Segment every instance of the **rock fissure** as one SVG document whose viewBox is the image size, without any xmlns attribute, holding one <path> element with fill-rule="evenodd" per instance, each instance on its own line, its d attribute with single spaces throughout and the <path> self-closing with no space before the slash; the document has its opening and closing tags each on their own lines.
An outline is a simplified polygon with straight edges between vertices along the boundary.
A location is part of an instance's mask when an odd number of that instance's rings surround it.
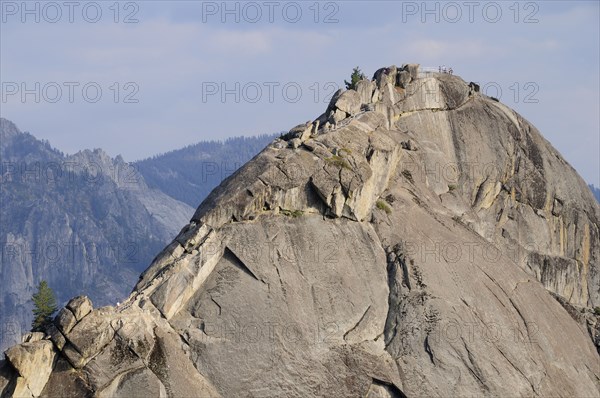
<svg viewBox="0 0 600 398">
<path fill-rule="evenodd" d="M 524 374 L 522 370 L 513 363 L 506 355 L 502 350 L 496 347 L 503 357 L 511 366 L 514 369 L 518 372 L 527 383 L 530 387 L 533 393 L 535 393 L 536 389 L 532 381 L 530 381 L 528 377 Z"/>
<path fill-rule="evenodd" d="M 343 338 L 345 340 L 347 340 L 347 336 L 352 332 L 358 328 L 358 327 L 363 321 L 367 315 L 367 314 L 371 308 L 371 305 L 369 305 L 360 318 L 351 328 L 344 333 Z"/>
</svg>

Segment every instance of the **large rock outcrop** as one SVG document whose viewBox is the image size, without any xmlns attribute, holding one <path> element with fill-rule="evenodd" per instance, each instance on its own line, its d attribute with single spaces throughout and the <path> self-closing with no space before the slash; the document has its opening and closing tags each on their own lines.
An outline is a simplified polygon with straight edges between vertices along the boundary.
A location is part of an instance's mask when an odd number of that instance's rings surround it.
<svg viewBox="0 0 600 398">
<path fill-rule="evenodd" d="M 138 396 L 374 397 L 451 396 L 598 396 L 600 358 L 593 341 L 597 324 L 591 308 L 600 305 L 599 274 L 599 207 L 584 182 L 533 126 L 504 105 L 480 94 L 475 85 L 446 74 L 421 75 L 416 64 L 378 69 L 372 81 L 359 82 L 356 89 L 335 94 L 325 113 L 311 123 L 298 126 L 273 143 L 211 193 L 174 241 L 153 260 L 126 302 L 118 306 L 81 311 L 87 300 L 80 298 L 69 304 L 47 334 L 58 353 L 41 396 L 50 396 L 63 384 L 75 395 Z M 0 367 L 0 387 L 8 395 L 20 380 L 30 386 L 37 384 L 13 365 Z"/>
</svg>

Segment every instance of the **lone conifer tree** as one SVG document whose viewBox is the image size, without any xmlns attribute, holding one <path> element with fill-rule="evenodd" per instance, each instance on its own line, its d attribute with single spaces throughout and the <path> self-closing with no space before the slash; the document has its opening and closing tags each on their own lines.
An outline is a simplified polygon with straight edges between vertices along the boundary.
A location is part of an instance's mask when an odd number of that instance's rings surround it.
<svg viewBox="0 0 600 398">
<path fill-rule="evenodd" d="M 366 77 L 361 71 L 359 67 L 358 66 L 353 69 L 353 71 L 351 75 L 351 81 L 349 82 L 345 80 L 344 79 L 345 86 L 346 84 L 346 89 L 355 89 L 357 84 L 360 80 L 365 79 Z"/>
<path fill-rule="evenodd" d="M 37 292 L 32 297 L 34 304 L 33 312 L 34 318 L 32 325 L 32 331 L 40 331 L 51 322 L 52 318 L 51 317 L 57 309 L 56 299 L 54 293 L 45 280 L 43 280 L 39 283 Z"/>
</svg>

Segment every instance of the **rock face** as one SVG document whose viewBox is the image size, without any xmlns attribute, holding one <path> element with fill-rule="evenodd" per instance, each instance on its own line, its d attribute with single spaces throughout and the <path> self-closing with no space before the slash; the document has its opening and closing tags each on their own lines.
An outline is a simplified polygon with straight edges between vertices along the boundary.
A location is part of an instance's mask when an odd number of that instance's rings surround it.
<svg viewBox="0 0 600 398">
<path fill-rule="evenodd" d="M 6 357 L 10 363 L 20 375 L 17 379 L 16 387 L 13 393 L 16 397 L 27 396 L 39 396 L 47 382 L 54 364 L 55 354 L 55 350 L 52 342 L 45 340 L 28 342 L 12 347 L 6 351 Z"/>
<path fill-rule="evenodd" d="M 259 396 L 264 397 L 561 396 L 597 396 L 600 379 L 599 355 L 593 340 L 599 328 L 592 307 L 600 306 L 599 231 L 600 209 L 584 182 L 532 125 L 507 107 L 479 93 L 459 77 L 437 73 L 421 79 L 417 64 L 379 69 L 372 82 L 359 82 L 356 91 L 337 92 L 325 113 L 313 122 L 298 126 L 269 146 L 212 192 L 170 245 L 163 250 L 141 276 L 129 299 L 116 308 L 105 307 L 77 316 L 85 298 L 65 308 L 73 317 L 59 316 L 47 335 L 59 353 L 40 396 L 50 396 L 64 384 L 73 394 L 107 396 Z M 14 363 L 0 368 L 0 386 L 6 395 L 29 380 Z M 60 328 L 68 317 L 68 331 Z"/>
</svg>

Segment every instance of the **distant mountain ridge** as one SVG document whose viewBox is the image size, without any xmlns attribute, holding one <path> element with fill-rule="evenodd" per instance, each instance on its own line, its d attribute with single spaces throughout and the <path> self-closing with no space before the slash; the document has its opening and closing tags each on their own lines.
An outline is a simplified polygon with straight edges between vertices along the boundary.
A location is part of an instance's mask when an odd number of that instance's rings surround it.
<svg viewBox="0 0 600 398">
<path fill-rule="evenodd" d="M 600 203 L 600 187 L 596 187 L 592 184 L 589 185 L 589 186 L 594 196 L 599 203 Z"/>
<path fill-rule="evenodd" d="M 278 136 L 277 134 L 266 134 L 250 137 L 237 137 L 229 138 L 223 141 L 204 141 L 133 163 L 150 187 L 159 189 L 172 197 L 189 205 L 195 207 L 206 197 L 214 187 L 244 164 Z"/>
<path fill-rule="evenodd" d="M 30 134 L 21 132 L 11 121 L 0 119 L 2 172 L 0 178 L 0 246 L 2 257 L 0 272 L 3 287 L 0 297 L 0 322 L 3 326 L 0 336 L 0 349 L 12 344 L 31 327 L 31 296 L 40 280 L 47 280 L 61 303 L 74 294 L 86 294 L 102 305 L 116 302 L 126 296 L 140 271 L 144 269 L 161 247 L 178 232 L 180 224 L 188 220 L 194 209 L 157 190 L 149 188 L 136 170 L 120 157 L 113 159 L 101 150 L 86 150 L 67 156 Z"/>
<path fill-rule="evenodd" d="M 113 158 L 100 149 L 84 150 L 72 155 L 66 155 L 49 144 L 26 132 L 21 132 L 14 123 L 2 117 L 0 121 L 0 155 L 2 166 L 0 177 L 0 275 L 3 285 L 0 295 L 0 351 L 17 342 L 22 334 L 29 330 L 31 321 L 31 296 L 40 280 L 45 279 L 55 291 L 60 305 L 73 295 L 86 294 L 98 305 L 114 304 L 126 296 L 135 284 L 139 273 L 149 265 L 153 258 L 179 231 L 190 220 L 195 208 L 221 179 L 208 165 L 232 162 L 237 168 L 260 150 L 268 137 L 236 138 L 221 142 L 200 143 L 134 164 L 125 162 L 121 156 Z M 206 163 L 207 179 L 194 179 L 201 169 L 197 162 L 202 156 L 213 163 Z M 169 172 L 176 178 L 162 178 Z M 197 185 L 186 184 L 188 178 Z"/>
</svg>

